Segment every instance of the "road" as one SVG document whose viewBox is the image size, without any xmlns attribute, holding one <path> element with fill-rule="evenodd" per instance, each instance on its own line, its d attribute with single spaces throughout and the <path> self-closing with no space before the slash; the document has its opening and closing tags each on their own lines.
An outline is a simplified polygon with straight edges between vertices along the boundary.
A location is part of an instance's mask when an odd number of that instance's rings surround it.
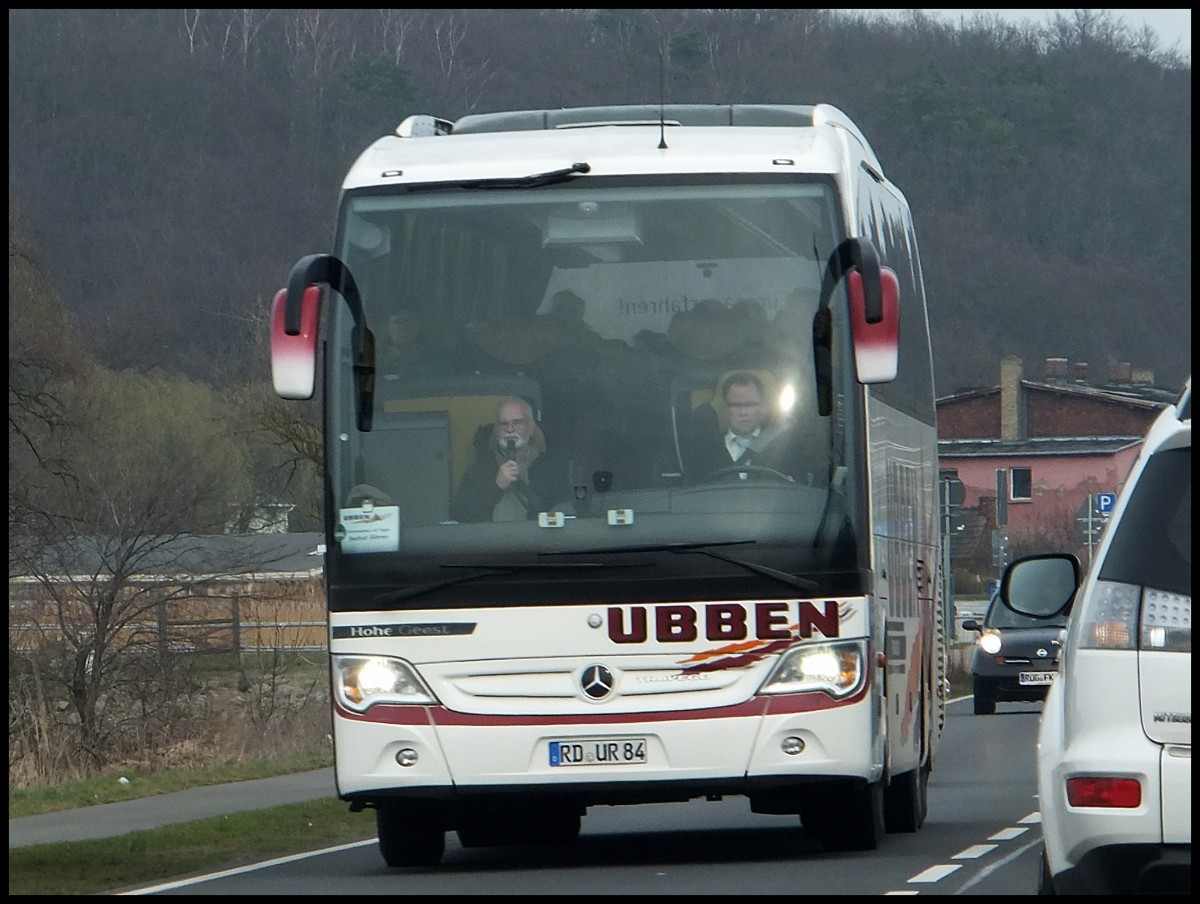
<svg viewBox="0 0 1200 904">
<path fill-rule="evenodd" d="M 264 809 L 322 798 L 336 796 L 334 769 L 330 768 L 222 785 L 198 787 L 176 792 L 83 808 L 29 816 L 9 821 L 9 850 L 35 844 L 80 841 L 109 837 L 243 811 Z"/>
<path fill-rule="evenodd" d="M 386 868 L 373 841 L 138 890 L 146 894 L 344 894 L 351 887 L 356 895 L 542 894 L 923 894 L 1035 894 L 1040 836 L 1033 764 L 1040 704 L 1000 704 L 994 716 L 972 716 L 970 699 L 951 703 L 939 761 L 930 781 L 930 816 L 924 829 L 912 835 L 889 835 L 875 852 L 826 854 L 793 817 L 754 815 L 743 798 L 635 807 L 589 809 L 578 842 L 560 847 L 463 849 L 450 833 L 443 862 L 436 868 L 399 870 Z"/>
</svg>

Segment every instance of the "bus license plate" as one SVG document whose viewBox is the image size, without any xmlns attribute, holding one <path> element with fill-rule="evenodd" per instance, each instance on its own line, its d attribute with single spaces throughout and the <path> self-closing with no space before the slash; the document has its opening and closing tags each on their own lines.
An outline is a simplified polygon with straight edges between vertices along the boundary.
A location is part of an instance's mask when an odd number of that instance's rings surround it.
<svg viewBox="0 0 1200 904">
<path fill-rule="evenodd" d="M 647 743 L 644 737 L 582 738 L 549 742 L 549 766 L 554 767 L 579 766 L 603 766 L 641 764 L 647 763 Z"/>
<path fill-rule="evenodd" d="M 1021 672 L 1019 675 L 1019 684 L 1024 686 L 1037 685 L 1049 685 L 1055 680 L 1056 672 Z"/>
</svg>

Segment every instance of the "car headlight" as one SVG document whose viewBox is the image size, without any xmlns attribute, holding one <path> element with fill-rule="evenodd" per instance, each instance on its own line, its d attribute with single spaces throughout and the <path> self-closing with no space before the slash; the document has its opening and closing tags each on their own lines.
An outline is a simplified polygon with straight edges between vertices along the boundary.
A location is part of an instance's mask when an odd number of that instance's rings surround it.
<svg viewBox="0 0 1200 904">
<path fill-rule="evenodd" d="M 865 678 L 863 645 L 861 641 L 848 641 L 836 643 L 800 645 L 787 652 L 760 689 L 760 694 L 776 694 L 821 691 L 835 698 L 841 698 L 853 694 L 862 686 Z"/>
<path fill-rule="evenodd" d="M 998 632 L 990 631 L 984 631 L 978 640 L 979 647 L 986 653 L 993 655 L 999 653 L 1002 645 L 1001 637 Z"/>
<path fill-rule="evenodd" d="M 373 705 L 383 703 L 406 705 L 430 705 L 438 702 L 412 666 L 400 659 L 378 656 L 333 656 L 333 671 L 335 690 L 339 704 L 354 712 L 363 712 Z"/>
</svg>

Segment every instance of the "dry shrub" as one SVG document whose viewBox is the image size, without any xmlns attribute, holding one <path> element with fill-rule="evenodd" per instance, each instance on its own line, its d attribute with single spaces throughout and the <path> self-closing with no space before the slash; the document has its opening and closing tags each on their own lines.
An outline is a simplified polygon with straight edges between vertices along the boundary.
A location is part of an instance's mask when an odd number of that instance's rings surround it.
<svg viewBox="0 0 1200 904">
<path fill-rule="evenodd" d="M 266 675 L 249 677 L 235 668 L 202 676 L 186 656 L 171 657 L 169 663 L 149 662 L 128 670 L 127 679 L 106 694 L 100 708 L 105 727 L 99 742 L 84 750 L 78 719 L 61 691 L 55 692 L 45 673 L 55 665 L 51 660 L 14 655 L 10 649 L 9 712 L 9 787 L 16 788 L 52 785 L 122 769 L 159 770 L 180 767 L 192 768 L 328 751 L 330 726 L 329 695 L 323 672 L 302 677 L 287 674 L 294 662 L 283 655 L 276 659 L 276 670 Z"/>
</svg>

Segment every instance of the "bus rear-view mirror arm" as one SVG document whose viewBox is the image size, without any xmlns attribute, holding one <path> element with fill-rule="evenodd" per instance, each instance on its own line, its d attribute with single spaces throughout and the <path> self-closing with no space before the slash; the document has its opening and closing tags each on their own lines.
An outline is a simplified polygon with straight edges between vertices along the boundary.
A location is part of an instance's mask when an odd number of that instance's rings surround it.
<svg viewBox="0 0 1200 904">
<path fill-rule="evenodd" d="M 898 280 L 894 271 L 881 265 L 877 251 L 870 240 L 862 237 L 850 237 L 841 242 L 829 257 L 823 276 L 818 309 L 813 320 L 813 346 L 818 413 L 826 417 L 832 412 L 832 315 L 830 303 L 835 287 L 845 278 L 850 309 L 850 325 L 857 379 L 864 384 L 888 382 L 895 379 L 898 364 L 899 314 Z"/>
<path fill-rule="evenodd" d="M 303 258 L 292 267 L 286 290 L 277 293 L 272 321 L 272 368 L 276 392 L 284 398 L 307 399 L 312 397 L 315 383 L 317 337 L 322 286 L 327 286 L 345 300 L 353 319 L 352 343 L 358 429 L 367 433 L 372 427 L 375 372 L 375 341 L 373 332 L 368 328 L 359 290 L 350 270 L 337 256 L 326 254 L 313 254 Z"/>
</svg>

